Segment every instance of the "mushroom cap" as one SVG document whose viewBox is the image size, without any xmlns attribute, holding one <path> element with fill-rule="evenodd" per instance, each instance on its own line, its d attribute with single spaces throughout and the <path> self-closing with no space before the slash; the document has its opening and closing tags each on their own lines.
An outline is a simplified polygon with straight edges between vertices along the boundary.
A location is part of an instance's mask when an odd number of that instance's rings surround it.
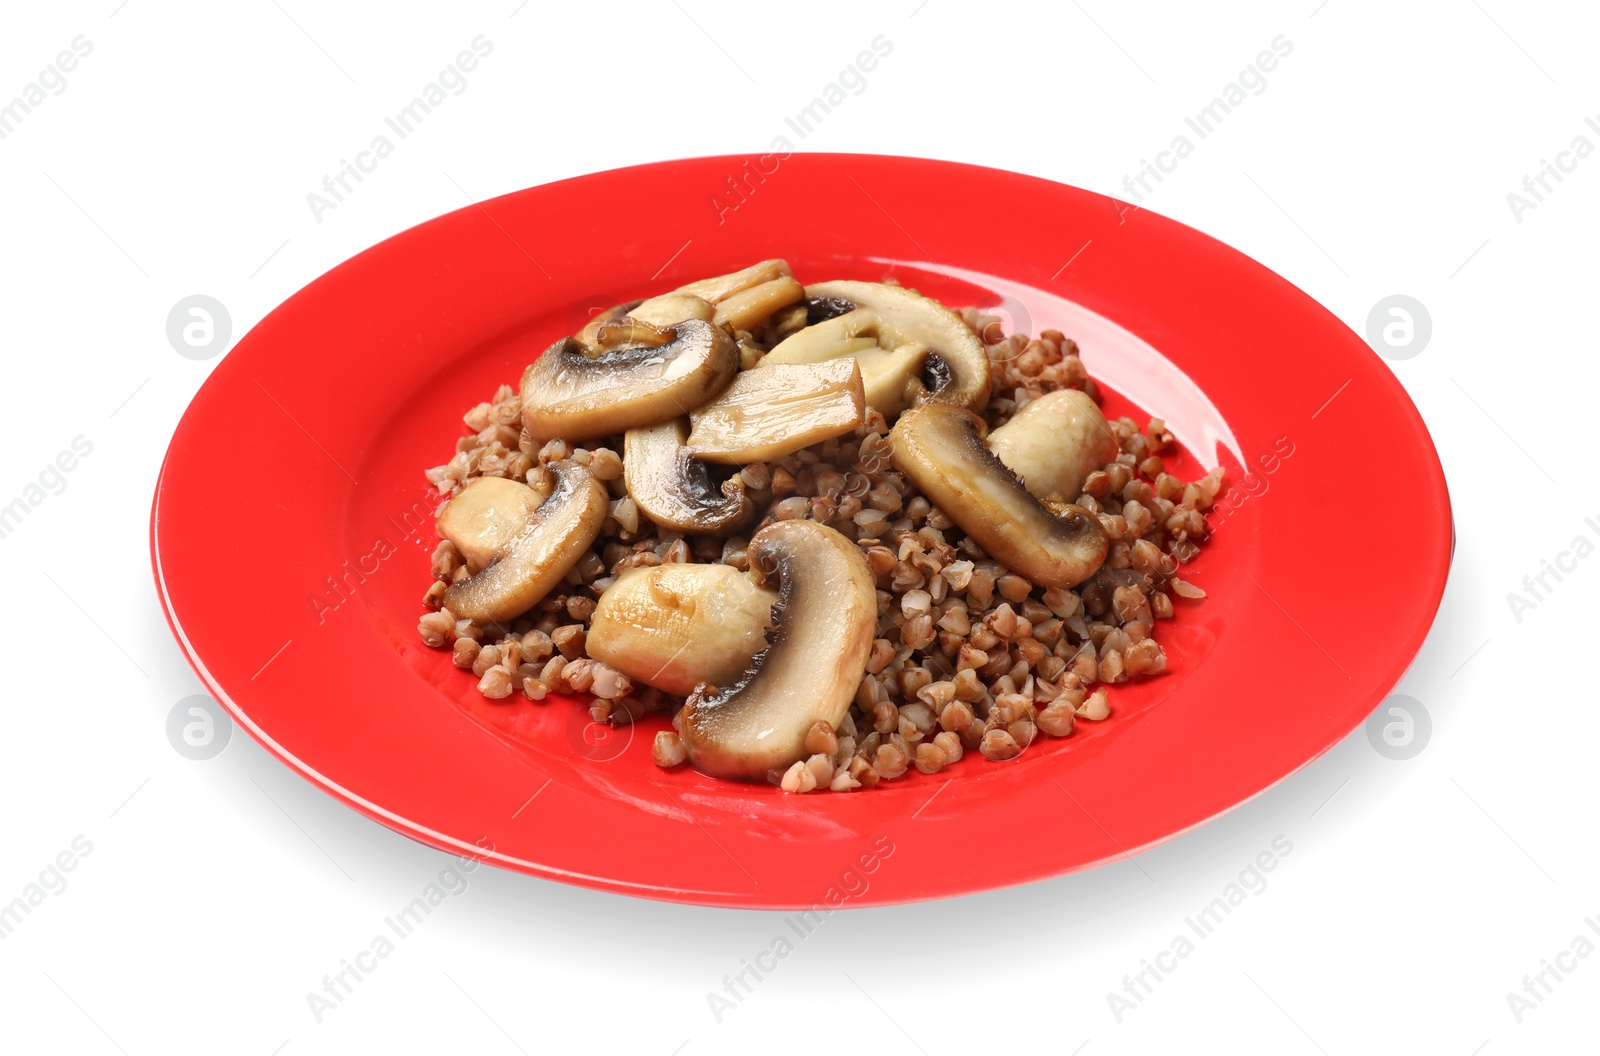
<svg viewBox="0 0 1600 1056">
<path fill-rule="evenodd" d="M 544 501 L 544 495 L 522 482 L 503 477 L 486 476 L 472 479 L 438 510 L 435 529 L 440 537 L 450 540 L 461 554 L 469 572 L 476 573 L 493 561 L 511 543 Z"/>
<path fill-rule="evenodd" d="M 639 508 L 657 525 L 670 531 L 727 537 L 745 523 L 754 512 L 754 505 L 735 476 L 719 486 L 713 482 L 706 462 L 694 457 L 685 445 L 688 434 L 687 422 L 680 416 L 658 425 L 637 427 L 625 433 L 623 467 L 627 491 Z"/>
<path fill-rule="evenodd" d="M 1121 449 L 1100 408 L 1088 394 L 1078 389 L 1063 389 L 1045 394 L 1026 405 L 1005 424 L 991 431 L 986 444 L 1024 483 L 1027 489 L 1042 500 L 1070 501 L 1082 493 L 1082 484 L 1087 475 L 1116 458 Z"/>
<path fill-rule="evenodd" d="M 806 733 L 820 720 L 837 727 L 848 711 L 861 682 L 877 624 L 877 602 L 873 578 L 858 545 L 833 529 L 811 520 L 776 521 L 756 534 L 748 548 L 752 569 L 772 569 L 779 580 L 779 602 L 773 610 L 775 625 L 766 648 L 756 656 L 741 680 L 731 686 L 698 685 L 681 712 L 681 736 L 691 762 L 705 774 L 760 781 L 772 768 L 788 766 L 803 755 Z"/>
<path fill-rule="evenodd" d="M 556 483 L 549 497 L 534 510 L 496 559 L 476 574 L 447 588 L 440 604 L 457 617 L 481 623 L 506 623 L 532 608 L 566 575 L 593 543 L 608 512 L 609 502 L 606 488 L 586 467 L 565 460 L 551 464 Z"/>
<path fill-rule="evenodd" d="M 673 338 L 664 345 L 624 348 L 589 357 L 580 342 L 570 337 L 557 341 L 527 368 L 522 379 L 521 395 L 524 426 L 533 439 L 540 442 L 559 437 L 576 442 L 616 434 L 631 428 L 658 424 L 690 411 L 715 396 L 732 378 L 740 365 L 737 345 L 723 328 L 705 320 L 687 319 L 672 327 Z"/>
<path fill-rule="evenodd" d="M 1105 560 L 1109 541 L 1097 516 L 1080 506 L 1063 502 L 1059 513 L 1052 513 L 982 441 L 983 420 L 951 404 L 928 402 L 904 412 L 890 433 L 892 461 L 927 497 L 1000 563 L 1035 583 L 1050 588 L 1071 588 L 1092 576 Z"/>
<path fill-rule="evenodd" d="M 777 591 L 757 586 L 751 576 L 726 564 L 670 563 L 626 570 L 600 595 L 586 639 L 586 652 L 595 659 L 607 663 L 635 681 L 675 694 L 688 694 L 701 682 L 718 684 L 735 682 L 760 650 L 766 647 L 765 632 L 772 622 L 772 608 L 778 600 Z"/>
</svg>

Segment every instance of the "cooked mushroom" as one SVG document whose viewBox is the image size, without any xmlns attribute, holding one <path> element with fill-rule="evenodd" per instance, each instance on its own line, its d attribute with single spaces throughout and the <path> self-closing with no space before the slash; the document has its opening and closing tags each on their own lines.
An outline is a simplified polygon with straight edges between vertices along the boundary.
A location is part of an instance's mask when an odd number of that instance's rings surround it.
<svg viewBox="0 0 1600 1056">
<path fill-rule="evenodd" d="M 690 414 L 692 427 L 686 443 L 695 457 L 713 462 L 739 464 L 774 459 L 855 429 L 864 421 L 866 406 L 861 373 L 856 362 L 848 359 L 814 364 L 762 365 L 739 373 L 723 395 Z"/>
<path fill-rule="evenodd" d="M 786 260 L 776 258 L 762 261 L 738 271 L 689 283 L 677 289 L 675 293 L 695 296 L 714 304 L 725 300 L 732 295 L 781 278 L 793 276 Z"/>
<path fill-rule="evenodd" d="M 689 319 L 712 320 L 717 311 L 710 302 L 694 295 L 679 293 L 670 293 L 647 299 L 625 313 L 636 320 L 653 324 L 659 327 L 670 327 Z"/>
<path fill-rule="evenodd" d="M 942 510 L 997 560 L 1029 580 L 1048 588 L 1070 588 L 1089 578 L 1104 562 L 1109 544 L 1098 517 L 1078 505 L 1062 503 L 1059 514 L 1047 509 L 982 441 L 982 420 L 954 405 L 928 401 L 903 413 L 891 433 L 892 461 Z"/>
<path fill-rule="evenodd" d="M 710 775 L 760 780 L 773 768 L 787 766 L 803 756 L 806 735 L 819 720 L 835 727 L 843 720 L 860 686 L 878 621 L 874 581 L 859 546 L 834 529 L 811 520 L 778 521 L 757 533 L 749 548 L 752 569 L 773 569 L 780 584 L 771 643 L 755 658 L 740 680 L 728 686 L 707 682 L 696 687 L 680 712 L 682 739 L 693 766 Z"/>
<path fill-rule="evenodd" d="M 778 592 L 758 586 L 750 576 L 728 565 L 674 563 L 627 570 L 600 595 L 586 639 L 587 654 L 612 666 L 634 681 L 683 696 L 703 682 L 715 685 L 730 684 L 740 678 L 754 656 L 766 645 L 765 632 L 772 624 L 772 606 L 778 602 Z"/>
<path fill-rule="evenodd" d="M 594 315 L 574 337 L 589 356 L 599 354 L 603 349 L 599 343 L 598 336 L 600 328 L 623 318 L 633 309 L 645 303 L 639 300 L 613 306 Z"/>
<path fill-rule="evenodd" d="M 721 326 L 693 318 L 676 324 L 671 341 L 659 347 L 639 346 L 587 357 L 579 341 L 563 337 L 526 368 L 521 389 L 524 425 L 533 440 L 542 442 L 559 436 L 571 442 L 592 439 L 666 421 L 695 408 L 720 392 L 737 371 L 740 356 L 735 342 Z"/>
<path fill-rule="evenodd" d="M 684 444 L 689 430 L 682 416 L 661 424 L 630 429 L 625 433 L 623 467 L 628 494 L 647 516 L 665 530 L 725 537 L 738 529 L 755 510 L 737 477 L 715 485 L 705 462 L 693 456 Z"/>
<path fill-rule="evenodd" d="M 562 460 L 551 465 L 556 479 L 552 494 L 526 517 L 492 562 L 474 575 L 447 588 L 440 602 L 456 616 L 484 623 L 504 623 L 524 613 L 543 598 L 565 576 L 594 541 L 609 509 L 607 488 L 583 466 Z"/>
<path fill-rule="evenodd" d="M 1090 396 L 1080 390 L 1062 389 L 1037 398 L 988 435 L 987 446 L 1021 479 L 1029 491 L 1040 499 L 1058 503 L 1070 502 L 1081 494 L 1083 479 L 1117 457 L 1120 447 L 1103 414 Z"/>
<path fill-rule="evenodd" d="M 696 296 L 678 293 L 670 293 L 640 301 L 633 301 L 618 305 L 597 314 L 574 336 L 587 355 L 593 356 L 634 343 L 663 344 L 671 339 L 671 328 L 680 322 L 690 319 L 713 320 L 716 310 L 710 303 Z"/>
<path fill-rule="evenodd" d="M 733 330 L 752 331 L 778 311 L 799 302 L 804 296 L 804 288 L 791 277 L 784 276 L 731 295 L 717 303 L 714 321 Z"/>
<path fill-rule="evenodd" d="M 544 498 L 539 492 L 523 483 L 503 477 L 480 477 L 472 480 L 440 508 L 436 522 L 437 532 L 442 538 L 450 540 L 461 554 L 469 571 L 476 574 L 503 551 L 534 515 Z"/>
<path fill-rule="evenodd" d="M 931 392 L 935 399 L 975 410 L 985 405 L 989 394 L 989 362 L 981 341 L 957 314 L 934 300 L 900 287 L 868 282 L 836 281 L 805 287 L 809 303 L 818 309 L 816 322 L 781 341 L 762 363 L 815 362 L 853 354 L 861 363 L 869 404 L 891 418 L 923 392 Z"/>
</svg>

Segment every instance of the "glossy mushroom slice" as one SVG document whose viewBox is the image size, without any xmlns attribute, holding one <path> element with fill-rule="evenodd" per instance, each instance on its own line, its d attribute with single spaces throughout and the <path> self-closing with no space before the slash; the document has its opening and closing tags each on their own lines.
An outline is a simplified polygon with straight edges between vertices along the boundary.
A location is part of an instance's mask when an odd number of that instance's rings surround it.
<svg viewBox="0 0 1600 1056">
<path fill-rule="evenodd" d="M 1071 588 L 1092 576 L 1105 560 L 1109 541 L 1098 518 L 1083 507 L 1062 503 L 1058 513 L 1051 512 L 982 441 L 982 420 L 954 405 L 928 401 L 904 413 L 891 431 L 892 461 L 931 500 L 998 561 L 1034 583 L 1049 588 Z"/>
<path fill-rule="evenodd" d="M 534 516 L 545 497 L 524 483 L 501 477 L 480 477 L 470 481 L 438 510 L 436 524 L 438 535 L 453 542 L 470 572 L 475 574 L 494 560 Z"/>
<path fill-rule="evenodd" d="M 794 279 L 787 262 L 781 259 L 769 259 L 732 273 L 693 282 L 679 288 L 673 294 L 696 297 L 712 304 L 715 309 L 713 321 L 732 330 L 753 331 L 777 312 L 801 301 L 805 294 L 804 288 Z"/>
<path fill-rule="evenodd" d="M 814 364 L 761 365 L 740 373 L 721 396 L 690 414 L 692 426 L 687 443 L 695 458 L 733 465 L 772 460 L 851 431 L 864 422 L 866 406 L 862 378 L 857 363 L 847 359 Z"/>
<path fill-rule="evenodd" d="M 626 570 L 599 598 L 586 639 L 587 654 L 621 671 L 633 681 L 684 696 L 702 682 L 720 686 L 736 682 L 766 643 L 765 633 L 772 624 L 772 609 L 779 599 L 777 591 L 757 586 L 751 576 L 725 564 L 675 563 Z"/>
<path fill-rule="evenodd" d="M 625 433 L 623 467 L 628 494 L 645 514 L 659 526 L 670 531 L 717 536 L 729 536 L 750 518 L 755 508 L 736 477 L 715 485 L 705 462 L 693 456 L 685 446 L 689 428 L 681 417 L 657 425 L 630 429 Z"/>
<path fill-rule="evenodd" d="M 555 478 L 554 490 L 522 523 L 504 545 L 495 560 L 474 575 L 449 587 L 440 602 L 457 617 L 483 623 L 506 623 L 533 607 L 559 582 L 591 546 L 610 507 L 606 487 L 583 466 L 562 460 L 551 465 Z"/>
<path fill-rule="evenodd" d="M 987 403 L 989 394 L 989 361 L 981 341 L 960 316 L 936 301 L 900 287 L 868 282 L 836 281 L 805 287 L 809 304 L 816 308 L 819 321 L 787 337 L 769 352 L 762 364 L 816 362 L 853 354 L 860 361 L 870 404 L 890 418 L 925 392 L 935 399 L 978 411 Z"/>
<path fill-rule="evenodd" d="M 671 340 L 659 346 L 640 345 L 589 357 L 577 341 L 569 337 L 555 343 L 528 367 L 522 380 L 521 395 L 524 425 L 531 439 L 540 443 L 558 437 L 573 442 L 602 437 L 670 420 L 704 403 L 723 389 L 738 369 L 739 353 L 736 344 L 723 328 L 705 320 L 685 320 L 671 328 Z"/>
<path fill-rule="evenodd" d="M 752 569 L 772 569 L 780 584 L 771 641 L 738 682 L 724 687 L 707 682 L 696 687 L 680 713 L 681 737 L 692 765 L 713 776 L 761 780 L 773 768 L 786 767 L 804 755 L 806 734 L 819 720 L 837 728 L 858 691 L 878 621 L 874 581 L 858 545 L 833 529 L 811 520 L 778 521 L 757 533 L 749 548 Z"/>
<path fill-rule="evenodd" d="M 741 270 L 689 283 L 678 288 L 675 293 L 695 296 L 714 304 L 721 302 L 733 295 L 766 283 L 792 277 L 792 273 L 786 260 L 775 258 L 759 262 Z"/>
<path fill-rule="evenodd" d="M 1086 392 L 1066 388 L 1037 398 L 988 435 L 987 445 L 1023 482 L 1028 490 L 1042 500 L 1054 503 L 1070 502 L 1082 493 L 1082 484 L 1087 475 L 1115 459 L 1121 450 L 1101 410 Z"/>
</svg>

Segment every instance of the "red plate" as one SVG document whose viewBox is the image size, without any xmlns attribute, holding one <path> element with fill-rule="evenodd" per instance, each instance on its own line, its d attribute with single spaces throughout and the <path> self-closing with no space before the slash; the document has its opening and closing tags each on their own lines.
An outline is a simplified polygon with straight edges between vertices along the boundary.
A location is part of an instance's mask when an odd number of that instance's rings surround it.
<svg viewBox="0 0 1600 1056">
<path fill-rule="evenodd" d="M 671 901 L 750 907 L 884 904 L 957 895 L 1091 867 L 1164 841 L 1254 796 L 1317 757 L 1362 721 L 1412 662 L 1439 606 L 1453 547 L 1447 488 L 1427 430 L 1400 384 L 1358 336 L 1280 276 L 1195 230 L 1092 193 L 1004 171 L 892 156 L 798 155 L 691 159 L 600 173 L 508 195 L 419 225 L 330 270 L 271 313 L 217 367 L 179 423 L 156 488 L 151 527 L 154 572 L 171 626 L 196 670 L 238 722 L 280 759 L 345 803 L 424 843 L 551 879 Z M 415 632 L 434 539 L 424 470 L 449 456 L 464 412 L 595 309 L 773 256 L 786 256 L 802 281 L 890 276 L 950 303 L 990 306 L 1032 333 L 1053 326 L 1076 338 L 1114 413 L 1164 416 L 1184 445 L 1183 473 L 1224 462 L 1231 478 L 1212 540 L 1188 573 L 1211 594 L 1158 629 L 1170 659 L 1168 675 L 1114 689 L 1112 720 L 997 765 L 971 753 L 953 768 L 862 793 L 795 796 L 654 767 L 648 746 L 661 720 L 611 734 L 572 702 L 493 704 Z M 1365 516 L 1338 491 L 1375 470 L 1408 492 L 1404 521 Z M 1371 582 L 1371 554 L 1384 554 L 1381 589 Z"/>
</svg>

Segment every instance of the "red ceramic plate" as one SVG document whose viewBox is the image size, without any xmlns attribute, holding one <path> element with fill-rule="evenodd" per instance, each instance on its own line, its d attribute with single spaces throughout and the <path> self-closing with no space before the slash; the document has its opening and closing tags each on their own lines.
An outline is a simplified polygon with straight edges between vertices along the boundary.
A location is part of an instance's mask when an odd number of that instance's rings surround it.
<svg viewBox="0 0 1600 1056">
<path fill-rule="evenodd" d="M 180 421 L 153 498 L 151 537 L 155 576 L 171 628 L 199 674 L 240 724 L 284 762 L 346 804 L 424 843 L 551 879 L 665 900 L 744 907 L 885 904 L 957 895 L 1091 867 L 1171 838 L 1254 796 L 1313 760 L 1361 722 L 1405 671 L 1426 635 L 1443 592 L 1453 543 L 1448 493 L 1428 432 L 1401 386 L 1358 336 L 1280 276 L 1193 229 L 1092 193 L 1004 171 L 916 159 L 841 155 L 698 158 L 595 174 L 508 195 L 419 225 L 329 271 L 270 314 L 220 363 Z M 1108 394 L 1108 412 L 1163 416 L 1184 445 L 1183 474 L 1223 462 L 1231 476 L 1212 540 L 1187 574 L 1211 595 L 1160 627 L 1170 673 L 1114 691 L 1112 720 L 997 765 L 971 753 L 955 767 L 859 794 L 796 796 L 654 767 L 648 747 L 662 720 L 612 733 L 571 702 L 493 704 L 415 632 L 434 539 L 424 470 L 451 454 L 462 413 L 598 308 L 772 256 L 786 256 L 802 281 L 890 276 L 950 303 L 988 306 L 1032 333 L 1053 326 L 1076 338 Z M 1375 468 L 1408 491 L 1405 523 L 1354 515 L 1336 489 Z M 1381 604 L 1373 604 L 1372 553 L 1385 554 Z"/>
</svg>

